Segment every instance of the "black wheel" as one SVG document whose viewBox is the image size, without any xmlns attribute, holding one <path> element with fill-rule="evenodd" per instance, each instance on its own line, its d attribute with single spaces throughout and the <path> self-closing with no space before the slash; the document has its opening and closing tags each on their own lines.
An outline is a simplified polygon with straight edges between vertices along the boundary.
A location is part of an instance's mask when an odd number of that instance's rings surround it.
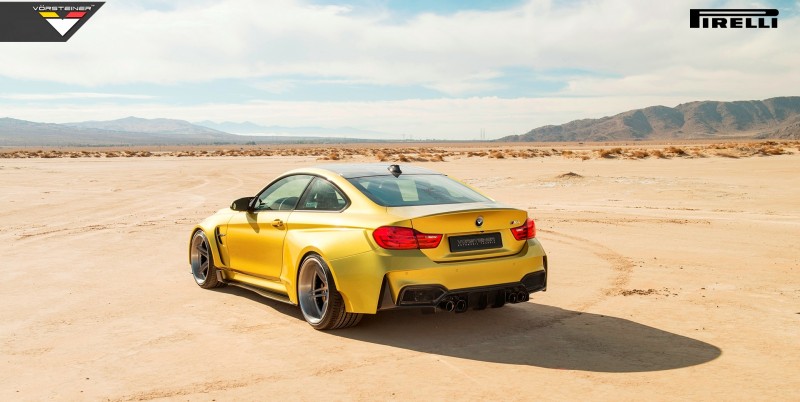
<svg viewBox="0 0 800 402">
<path fill-rule="evenodd" d="M 202 230 L 197 230 L 192 238 L 190 250 L 190 262 L 192 274 L 195 281 L 199 286 L 205 289 L 209 289 L 224 286 L 225 284 L 217 279 L 217 269 L 214 264 L 213 259 L 213 255 L 211 251 L 208 239 Z"/>
<path fill-rule="evenodd" d="M 298 296 L 300 308 L 305 319 L 314 329 L 325 330 L 352 327 L 359 323 L 363 315 L 359 314 L 346 312 L 342 296 L 337 291 L 333 278 L 327 265 L 318 255 L 309 255 L 301 264 L 298 276 Z"/>
</svg>

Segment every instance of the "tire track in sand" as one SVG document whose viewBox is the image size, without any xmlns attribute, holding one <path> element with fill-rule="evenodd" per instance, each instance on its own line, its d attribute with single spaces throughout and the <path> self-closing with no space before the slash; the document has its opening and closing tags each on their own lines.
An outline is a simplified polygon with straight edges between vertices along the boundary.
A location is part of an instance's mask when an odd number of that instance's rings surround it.
<svg viewBox="0 0 800 402">
<path fill-rule="evenodd" d="M 133 189 L 127 190 L 129 194 L 140 194 L 135 201 L 121 204 L 117 207 L 93 214 L 93 216 L 84 216 L 81 220 L 88 224 L 79 225 L 83 222 L 74 222 L 63 225 L 41 227 L 39 231 L 22 231 L 17 237 L 17 241 L 43 240 L 58 235 L 66 235 L 82 237 L 88 236 L 102 230 L 115 230 L 152 224 L 191 210 L 200 206 L 207 198 L 204 194 L 215 194 L 232 192 L 241 188 L 244 184 L 243 180 L 233 175 L 227 175 L 219 179 L 219 183 L 231 183 L 226 186 L 215 186 L 213 190 L 204 190 L 205 188 L 214 184 L 208 177 L 201 177 L 201 182 L 189 188 L 177 191 L 166 191 L 155 189 Z M 148 196 L 157 190 L 161 195 L 169 194 L 175 198 L 187 200 L 187 204 L 181 205 L 181 208 L 164 212 L 165 208 L 161 205 L 155 205 Z M 143 221 L 136 219 L 137 214 L 143 214 L 155 213 Z M 160 186 L 170 185 L 170 183 L 161 183 Z M 130 213 L 126 211 L 136 211 L 136 214 Z"/>
<path fill-rule="evenodd" d="M 601 296 L 590 299 L 580 304 L 577 309 L 583 311 L 600 302 L 609 297 L 617 295 L 628 285 L 635 264 L 631 258 L 625 256 L 602 244 L 593 241 L 586 238 L 558 231 L 546 229 L 539 229 L 538 231 L 555 237 L 555 241 L 581 248 L 593 254 L 603 261 L 609 264 L 614 273 L 612 280 L 603 290 Z"/>
</svg>

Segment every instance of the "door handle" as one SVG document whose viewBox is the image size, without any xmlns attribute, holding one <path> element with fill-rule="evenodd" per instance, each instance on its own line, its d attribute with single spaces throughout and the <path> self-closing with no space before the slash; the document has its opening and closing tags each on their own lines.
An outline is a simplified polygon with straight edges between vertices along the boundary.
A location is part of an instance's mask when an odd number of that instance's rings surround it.
<svg viewBox="0 0 800 402">
<path fill-rule="evenodd" d="M 280 219 L 276 219 L 272 221 L 271 225 L 277 228 L 279 228 L 283 226 L 283 221 Z"/>
</svg>

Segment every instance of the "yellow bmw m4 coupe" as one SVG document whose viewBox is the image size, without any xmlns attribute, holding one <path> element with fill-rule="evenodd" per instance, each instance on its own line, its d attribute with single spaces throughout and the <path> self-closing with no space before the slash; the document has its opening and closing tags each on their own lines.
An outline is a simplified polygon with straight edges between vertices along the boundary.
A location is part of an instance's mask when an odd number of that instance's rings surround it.
<svg viewBox="0 0 800 402">
<path fill-rule="evenodd" d="M 461 312 L 528 301 L 530 293 L 547 290 L 547 257 L 536 236 L 535 223 L 524 211 L 501 204 L 460 182 L 438 172 L 409 165 L 365 164 L 329 164 L 310 168 L 293 170 L 278 177 L 255 196 L 241 198 L 204 220 L 192 230 L 189 245 L 189 260 L 192 274 L 197 285 L 206 289 L 229 285 L 239 286 L 272 299 L 299 306 L 303 316 L 313 328 L 323 330 L 352 327 L 365 315 L 389 309 L 408 308 Z"/>
</svg>

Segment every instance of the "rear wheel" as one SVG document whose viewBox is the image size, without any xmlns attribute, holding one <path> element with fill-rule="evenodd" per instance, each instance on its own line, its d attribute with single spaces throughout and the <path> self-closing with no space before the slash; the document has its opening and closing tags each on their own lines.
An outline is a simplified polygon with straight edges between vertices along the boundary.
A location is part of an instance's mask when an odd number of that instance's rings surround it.
<svg viewBox="0 0 800 402">
<path fill-rule="evenodd" d="M 197 230 L 192 238 L 190 250 L 190 262 L 192 274 L 197 285 L 205 289 L 209 289 L 224 286 L 225 284 L 217 279 L 217 269 L 214 264 L 209 242 L 206 236 L 202 230 Z"/>
<path fill-rule="evenodd" d="M 360 322 L 362 314 L 350 313 L 346 312 L 343 299 L 337 290 L 332 276 L 326 263 L 317 255 L 309 255 L 301 264 L 298 277 L 298 295 L 299 303 L 303 316 L 310 325 L 316 329 L 323 330 L 345 328 L 354 326 Z"/>
</svg>

